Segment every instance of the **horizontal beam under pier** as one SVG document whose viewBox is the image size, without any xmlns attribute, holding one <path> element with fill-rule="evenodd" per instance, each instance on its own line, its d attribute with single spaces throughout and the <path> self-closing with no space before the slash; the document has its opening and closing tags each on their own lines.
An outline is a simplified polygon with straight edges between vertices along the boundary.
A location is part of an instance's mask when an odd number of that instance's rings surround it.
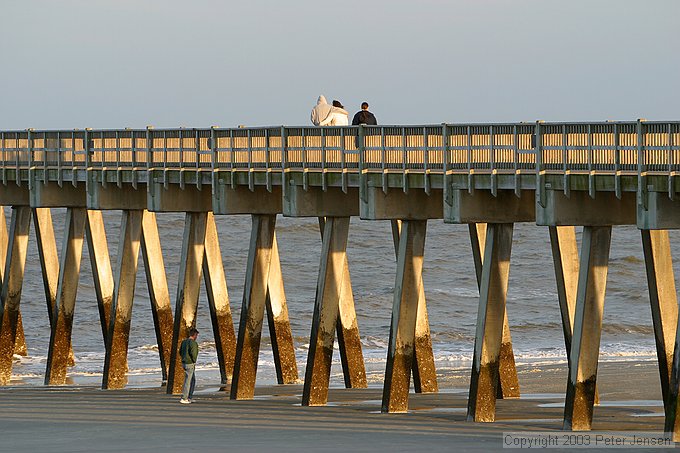
<svg viewBox="0 0 680 453">
<path fill-rule="evenodd" d="M 637 205 L 637 224 L 639 229 L 652 230 L 680 229 L 680 198 L 670 199 L 668 193 L 656 192 L 649 192 L 643 195 L 646 199 Z"/>
<path fill-rule="evenodd" d="M 498 190 L 495 196 L 488 190 L 476 190 L 471 193 L 466 190 L 451 190 L 450 197 L 444 204 L 444 222 L 449 223 L 503 223 L 534 222 L 536 217 L 535 208 L 535 192 L 531 190 L 524 190 L 519 192 L 519 198 L 513 190 Z"/>
<path fill-rule="evenodd" d="M 234 186 L 221 184 L 217 184 L 214 188 L 214 193 L 212 201 L 212 209 L 215 214 L 260 214 L 264 215 L 277 214 L 282 213 L 282 191 L 281 186 L 270 186 L 271 191 L 265 186 L 253 186 L 252 190 L 246 185 L 238 185 Z"/>
<path fill-rule="evenodd" d="M 73 186 L 70 181 L 64 181 L 61 187 L 55 182 L 50 182 L 47 184 L 39 180 L 35 180 L 33 186 L 30 191 L 30 203 L 31 207 L 55 207 L 82 208 L 86 207 L 86 187 L 84 182 L 80 182 L 77 186 Z"/>
<path fill-rule="evenodd" d="M 170 184 L 166 186 L 162 182 L 158 183 L 152 183 L 149 188 L 147 203 L 147 210 L 155 212 L 169 212 L 204 213 L 212 210 L 212 198 L 211 187 L 208 185 L 203 186 L 199 189 L 196 185 L 186 185 L 183 187 L 176 184 Z"/>
<path fill-rule="evenodd" d="M 443 218 L 443 191 L 439 189 L 432 189 L 429 195 L 423 189 L 412 189 L 406 192 L 399 188 L 388 189 L 386 193 L 383 188 L 368 186 L 362 189 L 360 200 L 360 218 L 368 220 L 416 220 L 439 219 Z"/>
<path fill-rule="evenodd" d="M 147 198 L 147 184 L 139 184 L 136 188 L 128 183 L 124 183 L 120 187 L 114 183 L 108 183 L 106 186 L 88 179 L 86 202 L 88 209 L 97 210 L 122 210 L 126 211 L 133 210 L 146 210 L 148 201 Z"/>
<path fill-rule="evenodd" d="M 30 202 L 30 198 L 28 184 L 27 182 L 20 186 L 17 186 L 15 182 L 9 181 L 7 185 L 0 184 L 0 206 L 29 206 Z"/>
<path fill-rule="evenodd" d="M 340 187 L 327 187 L 325 191 L 322 187 L 309 187 L 305 190 L 302 186 L 294 185 L 289 185 L 287 189 L 283 202 L 283 212 L 284 216 L 298 217 L 344 217 L 359 216 L 359 189 L 356 187 L 348 187 L 346 193 Z"/>
<path fill-rule="evenodd" d="M 545 205 L 536 204 L 536 221 L 537 225 L 556 226 L 600 226 L 623 225 L 635 225 L 637 220 L 636 215 L 636 192 L 621 192 L 621 198 L 617 198 L 615 192 L 595 192 L 595 198 L 590 197 L 589 193 L 585 191 L 571 191 L 568 197 L 563 191 L 546 190 L 545 197 Z"/>
</svg>

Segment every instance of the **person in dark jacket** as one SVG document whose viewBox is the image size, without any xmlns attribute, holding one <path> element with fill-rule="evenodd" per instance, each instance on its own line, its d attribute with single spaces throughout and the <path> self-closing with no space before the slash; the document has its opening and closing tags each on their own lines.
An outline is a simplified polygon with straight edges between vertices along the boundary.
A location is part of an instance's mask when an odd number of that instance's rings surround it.
<svg viewBox="0 0 680 453">
<path fill-rule="evenodd" d="M 370 125 L 377 125 L 377 120 L 373 113 L 368 110 L 369 105 L 366 101 L 361 104 L 361 110 L 355 114 L 353 118 L 352 125 L 357 125 L 361 124 Z"/>
<path fill-rule="evenodd" d="M 198 345 L 196 340 L 199 332 L 196 328 L 191 328 L 189 331 L 189 337 L 182 341 L 179 351 L 183 367 L 185 374 L 182 397 L 179 402 L 183 404 L 188 404 L 192 403 L 192 398 L 195 387 L 195 365 L 197 360 L 198 350 Z"/>
</svg>

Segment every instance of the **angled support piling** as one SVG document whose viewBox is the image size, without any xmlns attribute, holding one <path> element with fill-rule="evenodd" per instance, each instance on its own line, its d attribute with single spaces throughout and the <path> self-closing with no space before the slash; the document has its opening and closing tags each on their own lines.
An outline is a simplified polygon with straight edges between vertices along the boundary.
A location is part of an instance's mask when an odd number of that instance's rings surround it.
<svg viewBox="0 0 680 453">
<path fill-rule="evenodd" d="M 9 384 L 12 372 L 13 356 L 15 349 L 19 315 L 19 310 L 24 273 L 31 215 L 30 207 L 26 206 L 12 207 L 12 213 L 5 266 L 0 293 L 0 386 Z"/>
<path fill-rule="evenodd" d="M 328 217 L 324 223 L 321 259 L 317 283 L 313 318 L 303 392 L 302 406 L 317 406 L 326 404 L 328 397 L 328 391 L 335 333 L 340 311 L 340 301 L 342 297 L 344 272 L 346 264 L 346 250 L 349 227 L 349 217 Z"/>
<path fill-rule="evenodd" d="M 418 306 L 416 318 L 415 347 L 413 364 L 412 368 L 414 389 L 415 393 L 434 393 L 438 391 L 438 387 L 435 364 L 430 331 L 424 286 L 421 278 L 418 284 Z M 401 220 L 391 220 L 391 224 L 395 256 L 398 260 L 399 243 L 401 232 Z"/>
<path fill-rule="evenodd" d="M 50 208 L 33 208 L 33 217 L 44 288 L 48 318 L 51 326 L 56 305 L 59 274 L 59 258 L 56 245 L 54 230 Z M 67 361 L 68 366 L 75 366 L 75 361 L 72 348 L 71 347 Z"/>
<path fill-rule="evenodd" d="M 87 214 L 86 235 L 90 260 L 94 281 L 95 290 L 97 298 L 103 340 L 106 344 L 109 326 L 114 287 L 113 273 L 111 267 L 111 263 L 102 212 L 98 210 L 88 210 Z"/>
<path fill-rule="evenodd" d="M 512 243 L 513 223 L 492 223 L 487 225 L 483 259 L 476 333 L 467 414 L 468 421 L 491 422 L 495 420 L 495 412 L 498 387 L 500 381 L 499 364 L 503 339 L 506 301 Z"/>
<path fill-rule="evenodd" d="M 289 318 L 287 304 L 281 270 L 276 233 L 274 232 L 272 243 L 271 260 L 267 288 L 266 306 L 268 325 L 272 346 L 278 384 L 284 384 L 296 383 L 299 379 L 291 328 Z"/>
<path fill-rule="evenodd" d="M 56 305 L 52 320 L 51 332 L 45 378 L 45 385 L 58 385 L 66 383 L 66 374 L 69 353 L 71 349 L 71 335 L 81 261 L 85 227 L 87 219 L 87 210 L 83 208 L 68 208 L 64 231 L 65 235 L 60 263 Z"/>
<path fill-rule="evenodd" d="M 650 299 L 651 310 L 655 336 L 662 393 L 666 417 L 673 412 L 674 402 L 670 400 L 671 392 L 671 383 L 673 360 L 678 319 L 678 304 L 669 235 L 667 230 L 641 230 L 641 234 Z"/>
<path fill-rule="evenodd" d="M 5 216 L 4 207 L 0 205 L 0 289 L 2 284 L 6 261 L 7 249 L 9 241 L 6 221 Z M 19 311 L 17 319 L 17 324 L 14 354 L 25 356 L 27 355 L 27 349 L 22 321 L 21 312 Z"/>
<path fill-rule="evenodd" d="M 367 381 L 364 360 L 354 302 L 348 259 L 345 249 L 342 281 L 341 296 L 339 302 L 339 311 L 336 324 L 337 338 L 345 386 L 347 388 L 367 388 Z M 327 218 L 318 217 L 322 242 Z"/>
<path fill-rule="evenodd" d="M 585 431 L 591 429 L 595 397 L 597 369 L 606 286 L 611 235 L 611 226 L 584 226 L 580 258 L 578 287 L 574 320 L 574 330 L 570 355 L 570 368 L 565 402 L 564 425 L 565 430 Z"/>
<path fill-rule="evenodd" d="M 252 225 L 246 274 L 233 375 L 230 395 L 231 399 L 250 399 L 254 396 L 254 392 L 262 328 L 267 295 L 276 219 L 276 214 L 269 215 L 252 215 Z"/>
<path fill-rule="evenodd" d="M 127 355 L 138 262 L 139 251 L 142 233 L 142 224 L 143 210 L 125 210 L 123 214 L 116 266 L 114 292 L 108 331 L 106 335 L 106 353 L 104 366 L 102 388 L 107 389 L 121 389 L 127 384 Z"/>
<path fill-rule="evenodd" d="M 189 329 L 195 325 L 202 269 L 204 257 L 207 216 L 207 212 L 191 212 L 186 214 L 178 286 L 169 370 L 168 377 L 167 394 L 174 394 L 181 393 L 184 377 L 179 348 L 181 341 L 188 336 Z"/>
<path fill-rule="evenodd" d="M 422 288 L 422 271 L 427 220 L 403 220 L 401 224 L 401 232 L 399 238 L 399 244 L 390 333 L 382 401 L 382 413 L 404 412 L 408 411 L 408 399 L 410 383 L 410 377 L 415 354 L 416 342 L 416 329 L 420 297 L 420 288 Z"/>
<path fill-rule="evenodd" d="M 112 313 L 107 336 L 105 360 L 102 387 L 106 389 L 122 389 L 127 383 L 127 358 L 133 301 L 140 248 L 144 259 L 147 284 L 150 298 L 163 381 L 166 382 L 172 338 L 173 320 L 155 213 L 139 210 L 124 211 L 118 252 Z"/>
<path fill-rule="evenodd" d="M 173 331 L 173 316 L 160 240 L 156 218 L 156 214 L 145 210 L 142 219 L 142 229 L 141 246 L 147 285 L 149 293 L 162 373 L 163 384 L 167 382 Z"/>
<path fill-rule="evenodd" d="M 549 232 L 554 266 L 559 304 L 568 363 L 570 366 L 570 356 L 572 341 L 579 271 L 579 257 L 574 226 L 549 226 Z M 599 393 L 596 387 L 594 404 L 599 404 Z"/>
<path fill-rule="evenodd" d="M 203 272 L 208 300 L 222 384 L 225 385 L 232 376 L 236 345 L 236 341 L 229 301 L 227 283 L 224 271 L 214 214 L 209 211 L 207 218 L 205 241 L 205 250 L 203 264 Z"/>
<path fill-rule="evenodd" d="M 512 341 L 506 307 L 503 322 L 503 334 L 499 359 L 499 382 L 497 388 L 497 398 L 501 399 L 516 398 L 520 398 L 520 390 L 512 345 Z M 481 288 L 481 282 L 483 266 L 483 258 L 486 240 L 486 231 L 487 225 L 484 223 L 468 224 L 478 287 Z"/>
</svg>

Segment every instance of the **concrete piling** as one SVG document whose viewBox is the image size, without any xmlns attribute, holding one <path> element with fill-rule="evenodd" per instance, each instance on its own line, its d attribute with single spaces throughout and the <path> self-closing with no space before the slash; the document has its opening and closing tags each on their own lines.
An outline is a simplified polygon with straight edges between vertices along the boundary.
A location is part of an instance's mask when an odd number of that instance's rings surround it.
<svg viewBox="0 0 680 453">
<path fill-rule="evenodd" d="M 102 327 L 102 336 L 106 344 L 110 321 L 110 317 L 114 288 L 114 282 L 102 212 L 98 210 L 87 210 L 87 216 L 86 233 L 90 262 L 91 264 L 100 317 L 100 323 Z"/>
<path fill-rule="evenodd" d="M 56 305 L 59 274 L 59 257 L 57 251 L 56 242 L 51 212 L 51 208 L 32 208 L 37 244 L 40 260 L 46 303 L 48 318 L 51 324 Z M 68 366 L 75 366 L 75 360 L 72 348 L 71 347 L 67 361 Z"/>
<path fill-rule="evenodd" d="M 650 299 L 650 303 L 655 337 L 662 393 L 666 415 L 672 412 L 673 401 L 670 400 L 673 357 L 676 346 L 675 341 L 678 323 L 678 303 L 668 230 L 641 230 L 641 235 Z"/>
<path fill-rule="evenodd" d="M 289 318 L 284 286 L 282 275 L 276 235 L 274 230 L 267 286 L 266 307 L 268 326 L 272 345 L 274 361 L 278 384 L 284 384 L 296 383 L 299 379 L 292 334 Z"/>
<path fill-rule="evenodd" d="M 258 214 L 252 216 L 252 225 L 246 274 L 234 367 L 230 397 L 234 399 L 252 399 L 254 392 L 262 328 L 265 309 L 276 220 L 276 214 Z"/>
<path fill-rule="evenodd" d="M 499 363 L 504 330 L 505 310 L 512 244 L 513 223 L 489 223 L 487 227 L 481 278 L 478 314 L 467 415 L 468 420 L 479 422 L 491 422 L 495 420 L 495 409 L 499 380 Z"/>
<path fill-rule="evenodd" d="M 219 365 L 222 385 L 226 385 L 228 381 L 232 376 L 236 345 L 236 339 L 229 301 L 227 284 L 222 259 L 215 220 L 213 213 L 209 212 L 207 216 L 205 243 L 205 251 L 203 263 L 203 273 L 209 305 L 211 319 Z"/>
<path fill-rule="evenodd" d="M 324 226 L 321 260 L 318 277 L 308 355 L 302 401 L 303 406 L 318 406 L 327 404 L 329 381 L 336 327 L 338 321 L 340 301 L 342 297 L 344 271 L 346 263 L 346 250 L 349 227 L 349 217 L 327 217 Z"/>
<path fill-rule="evenodd" d="M 127 383 L 127 352 L 128 348 L 134 295 L 142 230 L 142 224 L 143 210 L 129 210 L 123 212 L 123 218 L 121 224 L 121 229 L 116 266 L 115 283 L 111 313 L 106 340 L 106 353 L 104 367 L 102 388 L 107 389 L 117 389 L 124 388 Z"/>
<path fill-rule="evenodd" d="M 520 398 L 520 389 L 517 374 L 508 317 L 506 307 L 503 322 L 503 334 L 499 359 L 499 382 L 497 388 L 497 398 L 501 399 L 516 398 Z M 478 287 L 481 288 L 481 282 L 483 266 L 483 258 L 486 240 L 486 235 L 487 223 L 475 223 L 468 225 L 471 242 Z"/>
<path fill-rule="evenodd" d="M 179 347 L 182 340 L 187 337 L 189 329 L 195 326 L 197 307 L 204 256 L 207 218 L 207 212 L 187 212 L 185 222 L 177 295 L 167 387 L 167 394 L 176 394 L 181 392 L 184 378 L 183 370 L 179 353 Z"/>
<path fill-rule="evenodd" d="M 56 304 L 52 319 L 51 332 L 45 378 L 45 385 L 58 385 L 66 383 L 66 373 L 68 362 L 68 358 L 71 348 L 71 338 L 77 290 L 79 277 L 85 226 L 87 219 L 87 210 L 83 208 L 68 208 L 65 226 L 65 235 L 60 262 Z"/>
<path fill-rule="evenodd" d="M 15 348 L 21 296 L 31 216 L 31 212 L 28 206 L 12 207 L 12 214 L 8 242 L 5 269 L 3 273 L 2 286 L 0 294 L 0 385 L 7 385 L 11 378 L 13 359 Z"/>
<path fill-rule="evenodd" d="M 418 305 L 416 317 L 416 324 L 414 358 L 412 368 L 414 391 L 417 393 L 437 393 L 438 387 L 435 364 L 430 331 L 424 287 L 421 276 L 418 286 Z M 391 226 L 396 259 L 398 260 L 399 243 L 401 235 L 402 220 L 391 220 Z"/>
<path fill-rule="evenodd" d="M 584 226 L 579 268 L 579 275 L 572 344 L 570 354 L 570 367 L 565 404 L 564 429 L 577 431 L 590 430 L 592 425 L 593 409 L 595 401 L 597 369 L 608 265 L 612 226 Z"/>
<path fill-rule="evenodd" d="M 9 243 L 7 227 L 4 209 L 4 207 L 0 205 L 0 289 L 2 286 L 3 276 L 5 268 L 8 243 Z M 25 356 L 27 355 L 27 348 L 25 340 L 23 325 L 22 321 L 21 312 L 19 311 L 17 319 L 17 325 L 14 354 Z"/>
<path fill-rule="evenodd" d="M 347 388 L 367 388 L 367 381 L 364 360 L 355 307 L 347 254 L 345 248 L 341 291 L 340 295 L 336 328 L 337 338 L 345 386 Z M 318 217 L 322 242 L 327 217 Z"/>
<path fill-rule="evenodd" d="M 390 333 L 385 378 L 383 390 L 382 413 L 406 412 L 408 408 L 408 396 L 416 342 L 416 327 L 422 281 L 422 271 L 427 220 L 403 220 L 401 224 L 401 231 L 399 237 L 399 244 Z"/>
<path fill-rule="evenodd" d="M 148 290 L 151 302 L 151 306 L 162 374 L 162 382 L 167 383 L 173 332 L 173 317 L 164 263 L 155 212 L 145 211 L 142 220 L 142 228 L 141 247 Z"/>
</svg>

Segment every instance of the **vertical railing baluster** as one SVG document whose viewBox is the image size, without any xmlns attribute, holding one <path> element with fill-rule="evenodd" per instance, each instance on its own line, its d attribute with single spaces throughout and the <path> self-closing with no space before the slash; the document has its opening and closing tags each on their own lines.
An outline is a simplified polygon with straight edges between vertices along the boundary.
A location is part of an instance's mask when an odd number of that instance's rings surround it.
<svg viewBox="0 0 680 453">
<path fill-rule="evenodd" d="M 152 179 L 152 170 L 154 161 L 153 152 L 154 154 L 153 139 L 153 135 L 151 130 L 151 126 L 147 126 L 145 132 L 146 159 L 146 174 L 147 182 L 146 186 L 147 192 L 150 192 Z"/>
<path fill-rule="evenodd" d="M 645 210 L 648 209 L 646 179 L 647 166 L 644 147 L 643 143 L 644 139 L 642 119 L 637 119 L 637 139 L 638 173 L 638 202 Z"/>
<path fill-rule="evenodd" d="M 467 158 L 468 180 L 468 192 L 471 193 L 474 191 L 474 178 L 473 171 L 472 140 L 472 135 L 471 126 L 467 125 Z"/>
<path fill-rule="evenodd" d="M 622 193 L 620 167 L 620 130 L 618 126 L 618 123 L 614 123 L 614 131 L 613 129 L 614 137 L 614 146 L 615 150 L 614 159 L 615 183 L 615 193 L 617 198 L 621 199 Z"/>
<path fill-rule="evenodd" d="M 425 191 L 429 196 L 430 192 L 430 185 L 429 162 L 429 144 L 427 128 L 423 126 L 424 142 L 423 140 L 424 148 L 424 179 Z"/>
<path fill-rule="evenodd" d="M 217 175 L 218 168 L 217 153 L 217 139 L 216 130 L 215 126 L 211 126 L 210 131 L 210 140 L 209 147 L 210 151 L 211 167 L 211 193 L 214 197 L 217 192 L 216 187 L 218 182 Z"/>
<path fill-rule="evenodd" d="M 409 160 L 407 142 L 406 128 L 402 126 L 402 190 L 407 193 L 408 187 L 408 170 Z M 386 180 L 386 174 L 382 177 Z M 384 186 L 386 185 L 384 181 Z"/>
<path fill-rule="evenodd" d="M 253 159 L 252 138 L 252 134 L 251 129 L 247 129 L 247 145 L 248 167 L 248 184 L 250 192 L 254 191 L 253 168 Z"/>
<path fill-rule="evenodd" d="M 265 128 L 265 161 L 266 181 L 266 185 L 267 191 L 271 193 L 273 189 L 272 186 L 272 179 L 271 172 L 272 174 L 270 151 L 270 130 Z"/>
<path fill-rule="evenodd" d="M 386 160 L 387 152 L 386 145 L 385 128 L 380 126 L 381 136 L 381 145 L 382 167 L 382 174 L 381 178 L 382 182 L 382 189 L 384 193 L 387 193 L 388 188 L 387 179 L 387 158 Z"/>
<path fill-rule="evenodd" d="M 0 131 L 0 148 L 2 155 L 2 182 L 5 187 L 7 183 L 6 176 L 6 146 L 5 142 L 6 138 L 6 135 L 4 131 Z"/>
<path fill-rule="evenodd" d="M 544 172 L 542 134 L 542 129 L 541 120 L 536 121 L 535 132 L 534 151 L 535 157 L 536 179 L 536 198 L 541 207 L 545 207 L 546 203 L 544 181 L 545 177 Z"/>
<path fill-rule="evenodd" d="M 236 161 L 235 157 L 234 136 L 234 129 L 229 129 L 230 160 L 231 164 L 230 173 L 230 177 L 231 189 L 235 189 L 236 185 L 235 172 Z"/>
</svg>

